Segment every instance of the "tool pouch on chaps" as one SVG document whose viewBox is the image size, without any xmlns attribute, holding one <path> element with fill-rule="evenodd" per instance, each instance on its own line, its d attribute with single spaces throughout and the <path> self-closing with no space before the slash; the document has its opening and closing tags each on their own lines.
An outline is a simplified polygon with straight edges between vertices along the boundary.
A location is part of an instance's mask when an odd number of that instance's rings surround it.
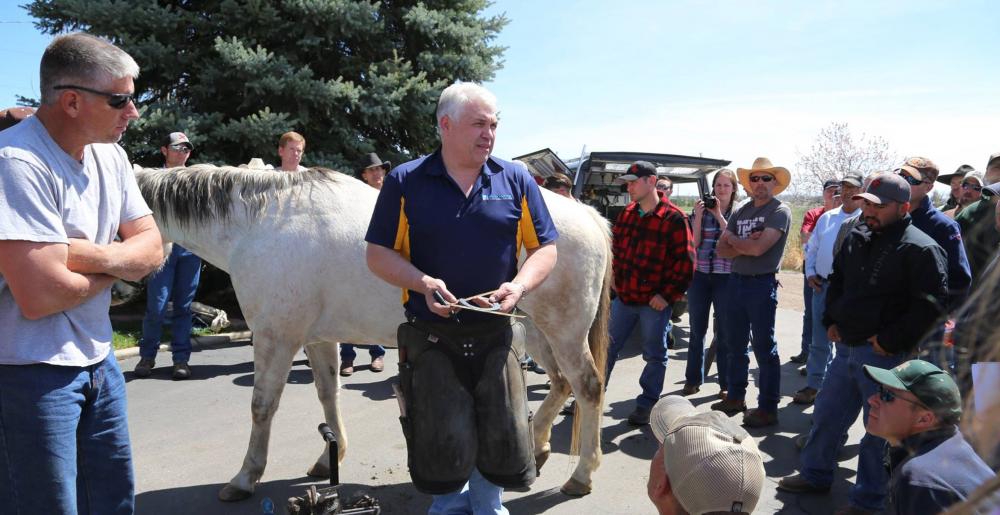
<svg viewBox="0 0 1000 515">
<path fill-rule="evenodd" d="M 522 346 L 513 344 L 513 330 L 509 321 L 472 326 L 462 325 L 430 324 L 415 320 L 398 326 L 397 338 L 401 357 L 399 380 L 404 399 L 404 414 L 400 418 L 407 444 L 409 471 L 415 487 L 423 493 L 438 495 L 457 491 L 465 484 L 475 467 L 491 482 L 505 488 L 517 488 L 531 485 L 536 475 L 531 428 L 528 414 L 524 373 L 518 364 Z"/>
</svg>

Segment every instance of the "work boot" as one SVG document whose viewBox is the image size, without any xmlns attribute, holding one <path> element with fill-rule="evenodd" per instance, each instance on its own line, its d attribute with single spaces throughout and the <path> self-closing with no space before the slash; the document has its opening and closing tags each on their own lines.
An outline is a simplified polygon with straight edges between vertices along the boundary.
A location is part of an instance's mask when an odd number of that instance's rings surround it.
<svg viewBox="0 0 1000 515">
<path fill-rule="evenodd" d="M 789 359 L 791 363 L 802 364 L 806 364 L 808 357 L 808 353 L 800 353 L 800 354 L 793 356 Z"/>
<path fill-rule="evenodd" d="M 172 376 L 173 380 L 183 380 L 187 379 L 191 377 L 191 371 L 189 366 L 187 362 L 177 362 L 173 366 Z"/>
<path fill-rule="evenodd" d="M 134 375 L 137 377 L 144 378 L 150 376 L 155 365 L 155 358 L 141 358 L 139 362 L 134 369 Z"/>
<path fill-rule="evenodd" d="M 711 409 L 722 412 L 729 416 L 735 415 L 737 413 L 743 412 L 747 410 L 746 402 L 742 400 L 731 400 L 727 398 L 727 399 L 711 404 Z"/>
<path fill-rule="evenodd" d="M 627 420 L 630 425 L 640 426 L 649 424 L 649 416 L 652 408 L 637 406 L 631 414 L 629 415 Z"/>
<path fill-rule="evenodd" d="M 804 405 L 809 405 L 813 404 L 818 393 L 816 389 L 809 387 L 804 387 L 795 393 L 792 400 L 793 403 Z"/>
<path fill-rule="evenodd" d="M 340 376 L 344 377 L 348 377 L 354 374 L 354 370 L 353 361 L 342 361 L 340 368 Z"/>
<path fill-rule="evenodd" d="M 772 426 L 778 424 L 778 418 L 776 413 L 762 410 L 758 408 L 747 411 L 744 415 L 743 425 L 750 428 L 756 428 Z"/>
<path fill-rule="evenodd" d="M 370 370 L 377 373 L 384 371 L 384 361 L 383 357 L 379 356 L 380 357 L 373 358 L 370 365 Z M 343 368 L 341 372 L 343 375 Z"/>
<path fill-rule="evenodd" d="M 682 391 L 682 396 L 687 396 L 697 394 L 700 390 L 700 385 L 685 384 Z"/>
<path fill-rule="evenodd" d="M 800 474 L 789 476 L 781 479 L 778 483 L 776 489 L 782 491 L 792 493 L 826 493 L 830 491 L 830 486 L 819 486 L 815 485 L 810 482 Z"/>
</svg>

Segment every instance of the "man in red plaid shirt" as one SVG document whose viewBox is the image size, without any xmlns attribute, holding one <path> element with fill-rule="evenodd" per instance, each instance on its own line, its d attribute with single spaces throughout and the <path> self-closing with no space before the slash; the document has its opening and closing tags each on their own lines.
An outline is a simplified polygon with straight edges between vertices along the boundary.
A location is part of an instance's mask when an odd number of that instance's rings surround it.
<svg viewBox="0 0 1000 515">
<path fill-rule="evenodd" d="M 608 380 L 620 351 L 638 322 L 640 330 L 643 358 L 646 364 L 640 378 L 641 394 L 637 397 L 635 410 L 627 417 L 631 425 L 648 425 L 650 411 L 662 392 L 667 361 L 667 347 L 664 331 L 671 318 L 671 305 L 682 297 L 693 277 L 691 234 L 684 213 L 656 189 L 656 167 L 650 162 L 636 161 L 619 180 L 625 181 L 632 202 L 622 212 L 613 228 L 613 262 L 614 286 L 617 297 L 612 304 L 609 328 L 611 342 L 607 365 Z"/>
</svg>

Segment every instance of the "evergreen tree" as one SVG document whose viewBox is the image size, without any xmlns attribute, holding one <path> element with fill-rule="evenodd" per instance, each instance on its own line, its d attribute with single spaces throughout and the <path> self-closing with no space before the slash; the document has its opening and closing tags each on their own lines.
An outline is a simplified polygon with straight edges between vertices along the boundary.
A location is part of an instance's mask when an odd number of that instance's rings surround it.
<svg viewBox="0 0 1000 515">
<path fill-rule="evenodd" d="M 480 13 L 490 3 L 486 0 L 381 1 L 351 0 L 37 0 L 25 6 L 41 31 L 51 34 L 80 30 L 107 38 L 133 56 L 142 69 L 136 84 L 142 118 L 131 126 L 122 142 L 135 162 L 151 167 L 161 164 L 159 149 L 167 133 L 183 129 L 198 149 L 191 161 L 236 165 L 258 156 L 271 163 L 279 162 L 276 151 L 278 136 L 291 129 L 300 133 L 308 140 L 304 164 L 329 166 L 350 172 L 358 157 L 370 151 L 397 162 L 434 150 L 437 143 L 433 113 L 441 90 L 455 80 L 485 82 L 501 67 L 504 48 L 491 44 L 507 21 L 504 16 L 486 17 Z"/>
</svg>

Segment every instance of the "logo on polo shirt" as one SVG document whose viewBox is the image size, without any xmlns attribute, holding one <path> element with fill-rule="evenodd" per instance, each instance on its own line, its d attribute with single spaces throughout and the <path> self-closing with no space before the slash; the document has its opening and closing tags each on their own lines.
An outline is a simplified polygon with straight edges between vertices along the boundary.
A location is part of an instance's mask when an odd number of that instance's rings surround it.
<svg viewBox="0 0 1000 515">
<path fill-rule="evenodd" d="M 490 201 L 509 200 L 513 200 L 513 194 L 491 194 L 483 193 L 481 197 L 483 201 Z"/>
</svg>

